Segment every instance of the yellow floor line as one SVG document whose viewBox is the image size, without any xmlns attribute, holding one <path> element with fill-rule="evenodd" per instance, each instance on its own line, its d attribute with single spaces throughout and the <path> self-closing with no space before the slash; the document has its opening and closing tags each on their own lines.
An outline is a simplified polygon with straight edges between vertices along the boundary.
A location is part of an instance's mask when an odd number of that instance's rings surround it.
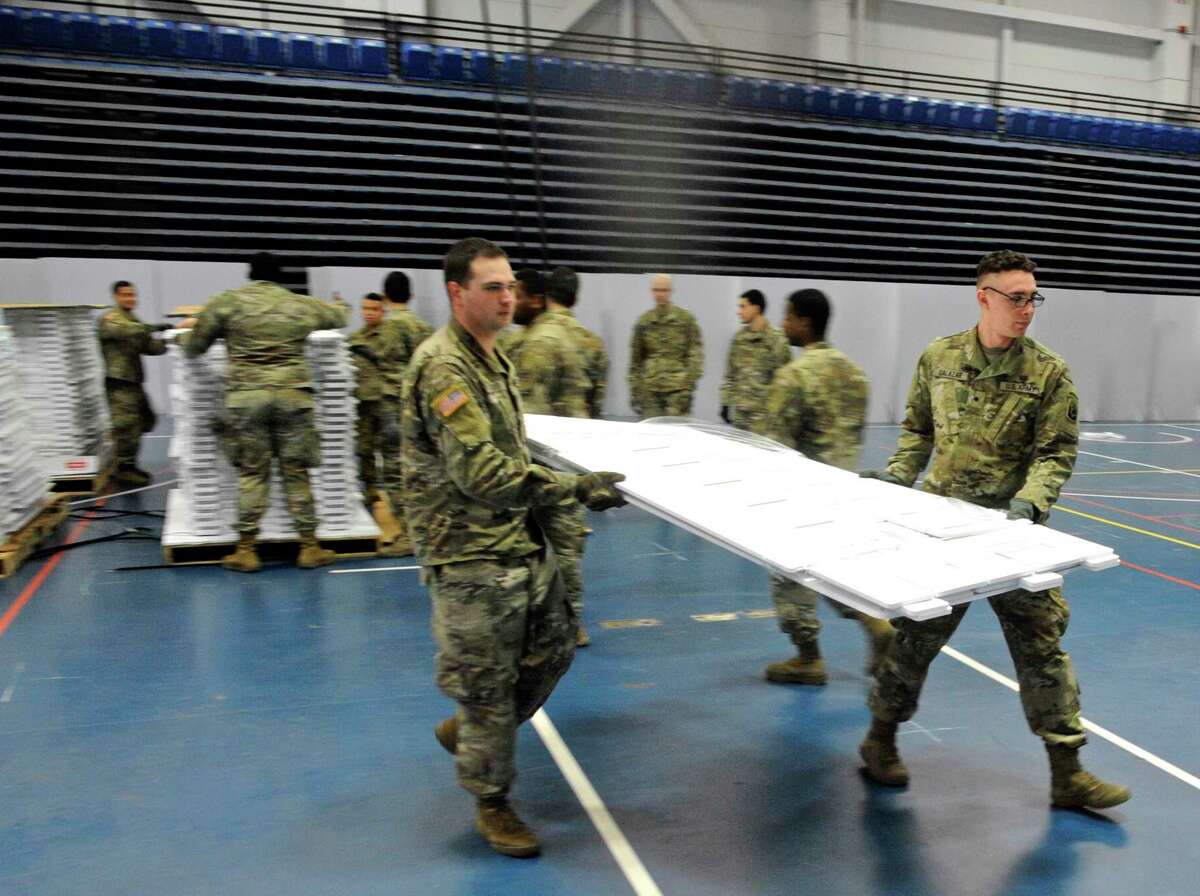
<svg viewBox="0 0 1200 896">
<path fill-rule="evenodd" d="M 1057 510 L 1098 522 L 1103 523 L 1140 534 L 1198 550 L 1200 550 L 1200 545 L 1125 524 L 1069 508 L 1060 504 L 1055 505 Z"/>
</svg>

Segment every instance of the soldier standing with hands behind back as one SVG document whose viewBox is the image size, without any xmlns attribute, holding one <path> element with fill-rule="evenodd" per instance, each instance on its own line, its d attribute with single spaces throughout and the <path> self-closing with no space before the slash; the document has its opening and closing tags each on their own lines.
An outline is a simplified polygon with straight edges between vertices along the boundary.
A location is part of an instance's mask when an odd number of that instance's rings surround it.
<svg viewBox="0 0 1200 896">
<path fill-rule="evenodd" d="M 557 472 L 531 462 L 513 364 L 496 347 L 496 335 L 512 320 L 515 280 L 505 252 L 485 239 L 469 238 L 454 244 L 444 260 L 444 274 L 453 320 L 421 345 L 409 366 L 403 387 L 403 465 L 410 532 L 432 597 L 438 686 L 459 705 L 455 714 L 435 727 L 436 740 L 455 757 L 459 781 L 477 800 L 476 828 L 496 851 L 519 858 L 538 854 L 541 843 L 510 806 L 507 795 L 515 775 L 516 729 L 543 704 L 574 658 L 577 620 L 566 597 L 555 554 L 537 525 L 535 511 L 575 499 L 598 511 L 625 503 L 614 486 L 624 476 L 598 472 L 579 475 Z"/>
<path fill-rule="evenodd" d="M 670 302 L 673 288 L 671 275 L 660 273 L 653 276 L 650 287 L 656 306 L 643 314 L 636 323 L 632 336 L 628 377 L 631 401 L 635 413 L 643 417 L 668 416 L 687 416 L 691 414 L 694 388 L 703 371 L 703 353 L 701 333 L 694 315 Z"/>
<path fill-rule="evenodd" d="M 167 346 L 152 335 L 171 328 L 170 324 L 145 324 L 134 313 L 137 303 L 137 290 L 131 282 L 122 280 L 112 284 L 112 294 L 117 307 L 103 314 L 98 323 L 98 334 L 105 366 L 105 386 L 114 436 L 117 467 L 114 479 L 133 486 L 147 485 L 151 480 L 150 475 L 135 465 L 142 435 L 153 430 L 157 419 L 144 391 L 144 372 L 141 355 L 163 355 Z"/>
<path fill-rule="evenodd" d="M 934 458 L 923 490 L 1007 511 L 1009 518 L 1044 522 L 1074 466 L 1078 448 L 1077 397 L 1065 360 L 1025 335 L 1044 297 L 1037 291 L 1034 262 L 1018 252 L 1003 251 L 986 254 L 978 264 L 975 296 L 980 314 L 976 327 L 932 342 L 918 359 L 897 448 L 885 470 L 860 474 L 907 488 Z M 1058 807 L 1097 809 L 1119 805 L 1131 797 L 1128 788 L 1102 781 L 1082 768 L 1077 753 L 1086 740 L 1080 716 L 1079 689 L 1070 658 L 1060 647 L 1071 613 L 1059 587 L 1038 593 L 1015 590 L 987 598 L 1000 624 L 1016 669 L 1022 704 L 1030 730 L 1044 741 L 1051 769 L 1051 803 Z M 908 772 L 898 754 L 895 739 L 898 724 L 913 717 L 929 666 L 959 625 L 970 605 L 961 603 L 948 615 L 921 622 L 899 618 L 895 642 L 880 668 L 868 703 L 874 720 L 859 750 L 868 776 L 882 785 L 900 787 L 908 784 Z"/>
<path fill-rule="evenodd" d="M 739 296 L 737 311 L 742 326 L 732 340 L 728 354 L 725 375 L 721 389 L 721 419 L 739 429 L 755 431 L 766 413 L 767 397 L 775 372 L 792 360 L 787 336 L 769 323 L 765 315 L 766 300 L 761 291 L 753 288 Z"/>
</svg>

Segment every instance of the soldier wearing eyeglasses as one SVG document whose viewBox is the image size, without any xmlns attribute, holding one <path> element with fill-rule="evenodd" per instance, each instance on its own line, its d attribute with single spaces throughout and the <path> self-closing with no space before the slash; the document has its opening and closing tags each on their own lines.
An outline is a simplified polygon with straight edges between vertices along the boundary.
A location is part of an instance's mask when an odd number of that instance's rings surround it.
<svg viewBox="0 0 1200 896">
<path fill-rule="evenodd" d="M 1006 511 L 1010 518 L 1044 522 L 1073 468 L 1078 450 L 1077 397 L 1065 360 L 1025 334 L 1044 299 L 1037 291 L 1034 262 L 1018 252 L 1002 251 L 986 254 L 977 267 L 976 298 L 980 314 L 976 327 L 932 342 L 920 357 L 912 383 L 898 446 L 886 469 L 861 474 L 909 487 L 933 457 L 923 490 Z M 1045 742 L 1051 768 L 1051 803 L 1059 807 L 1098 809 L 1120 805 L 1131 796 L 1127 788 L 1100 780 L 1081 768 L 1077 750 L 1086 742 L 1080 716 L 1079 689 L 1070 659 L 1060 645 L 1071 614 L 1060 588 L 1044 592 L 1010 591 L 988 598 L 1000 624 L 1016 668 L 1022 705 L 1031 730 Z M 899 618 L 894 646 L 879 668 L 869 704 L 874 721 L 859 750 L 870 778 L 885 786 L 906 786 L 909 775 L 896 749 L 897 724 L 913 717 L 928 668 L 966 614 L 969 604 L 961 604 L 946 616 L 921 622 Z"/>
</svg>

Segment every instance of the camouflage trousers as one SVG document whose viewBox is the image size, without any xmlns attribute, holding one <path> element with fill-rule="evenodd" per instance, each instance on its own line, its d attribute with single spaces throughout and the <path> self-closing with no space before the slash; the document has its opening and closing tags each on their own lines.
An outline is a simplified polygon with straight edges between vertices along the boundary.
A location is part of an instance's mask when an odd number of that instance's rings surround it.
<svg viewBox="0 0 1200 896">
<path fill-rule="evenodd" d="M 236 404 L 228 404 L 226 412 L 226 451 L 231 463 L 238 471 L 238 517 L 236 528 L 240 533 L 254 533 L 266 509 L 271 476 L 272 458 L 278 461 L 284 485 L 287 506 L 298 533 L 311 533 L 317 529 L 316 510 L 309 483 L 309 469 L 319 466 L 321 458 L 319 441 L 315 426 L 312 394 L 303 390 L 279 389 L 246 391 L 229 394 Z"/>
<path fill-rule="evenodd" d="M 1010 591 L 989 598 L 989 603 L 998 618 L 1016 670 L 1023 709 L 1030 729 L 1048 744 L 1078 748 L 1086 741 L 1080 718 L 1079 689 L 1069 656 L 1061 649 L 1061 638 L 1067 628 L 1071 610 L 1057 587 L 1045 592 Z M 899 722 L 913 717 L 929 666 L 963 619 L 970 604 L 956 606 L 950 615 L 921 622 L 904 619 L 892 620 L 898 634 L 889 654 L 881 666 L 869 700 L 869 707 L 877 720 Z"/>
<path fill-rule="evenodd" d="M 376 400 L 360 400 L 357 404 L 356 429 L 356 452 L 358 463 L 359 476 L 365 493 L 378 489 L 380 485 L 377 457 L 379 451 L 383 426 L 383 402 Z"/>
<path fill-rule="evenodd" d="M 504 561 L 485 560 L 446 564 L 429 568 L 428 579 L 433 604 L 432 627 L 438 650 L 435 661 L 437 683 L 441 691 L 458 703 L 457 773 L 461 786 L 479 798 L 505 795 L 515 778 L 516 729 L 542 706 L 573 660 L 578 621 L 566 598 L 553 550 L 540 554 Z"/>
<path fill-rule="evenodd" d="M 748 432 L 757 433 L 761 432 L 765 416 L 765 399 L 762 407 L 746 408 L 735 406 L 730 408 L 731 425 L 737 428 Z"/>
<path fill-rule="evenodd" d="M 123 466 L 135 466 L 142 435 L 153 430 L 157 419 L 141 384 L 109 379 L 105 379 L 105 386 L 114 438 L 117 463 Z"/>
<path fill-rule="evenodd" d="M 582 620 L 583 598 L 582 559 L 587 532 L 586 509 L 578 502 L 572 498 L 558 505 L 550 507 L 540 507 L 535 510 L 535 519 L 555 552 L 567 597 L 578 619 Z"/>
<path fill-rule="evenodd" d="M 771 594 L 780 629 L 789 636 L 797 648 L 816 645 L 821 626 L 817 613 L 818 601 L 823 595 L 795 581 L 773 575 L 770 576 Z M 863 621 L 864 615 L 829 598 L 825 598 L 842 618 Z"/>
<path fill-rule="evenodd" d="M 388 496 L 397 521 L 403 521 L 404 493 L 401 462 L 401 403 L 393 398 L 385 398 L 380 402 L 379 454 L 382 461 L 382 487 Z"/>
<path fill-rule="evenodd" d="M 644 418 L 663 416 L 690 416 L 692 412 L 693 394 L 691 389 L 666 392 L 647 391 L 643 393 L 640 399 L 640 415 Z"/>
</svg>

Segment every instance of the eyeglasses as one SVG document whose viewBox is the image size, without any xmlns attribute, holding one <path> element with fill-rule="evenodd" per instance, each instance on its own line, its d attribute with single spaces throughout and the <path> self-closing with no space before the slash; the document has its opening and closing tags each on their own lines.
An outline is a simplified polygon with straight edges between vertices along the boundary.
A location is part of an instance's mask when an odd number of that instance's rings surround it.
<svg viewBox="0 0 1200 896">
<path fill-rule="evenodd" d="M 1045 296 L 1039 292 L 1036 291 L 1029 295 L 1019 294 L 1009 294 L 992 287 L 983 287 L 983 289 L 998 293 L 1007 299 L 1018 309 L 1030 305 L 1036 308 L 1042 305 L 1045 300 Z"/>
</svg>

